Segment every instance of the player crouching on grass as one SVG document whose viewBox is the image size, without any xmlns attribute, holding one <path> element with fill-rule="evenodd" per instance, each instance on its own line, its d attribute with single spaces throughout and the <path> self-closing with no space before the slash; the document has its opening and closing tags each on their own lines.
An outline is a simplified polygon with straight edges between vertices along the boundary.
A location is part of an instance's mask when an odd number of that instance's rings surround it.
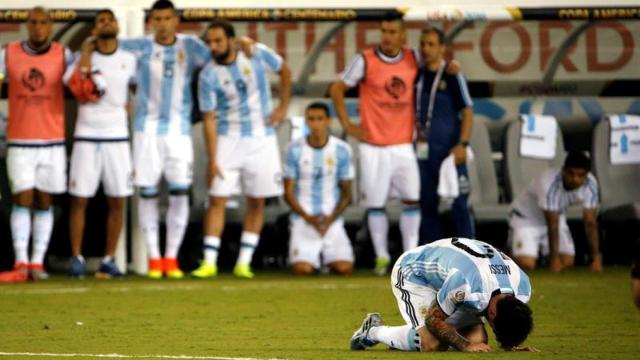
<svg viewBox="0 0 640 360">
<path fill-rule="evenodd" d="M 406 252 L 397 260 L 391 275 L 392 290 L 406 324 L 401 326 L 384 326 L 379 313 L 368 314 L 361 326 L 351 338 L 351 350 L 362 350 L 382 342 L 397 350 L 430 352 L 435 351 L 445 351 L 452 347 L 457 350 L 467 352 L 492 352 L 482 317 L 488 322 L 502 348 L 509 351 L 538 351 L 533 348 L 517 347 L 527 338 L 533 327 L 532 313 L 527 304 L 531 294 L 531 287 L 528 276 L 511 259 L 489 244 L 480 241 L 461 238 L 451 238 L 436 241 Z"/>
<path fill-rule="evenodd" d="M 99 278 L 116 278 L 124 276 L 116 265 L 114 259 L 117 243 L 123 226 L 123 215 L 126 198 L 133 194 L 133 174 L 126 107 L 128 98 L 129 87 L 136 75 L 136 59 L 133 54 L 120 48 L 117 36 L 119 30 L 116 18 L 111 10 L 105 9 L 97 12 L 91 37 L 84 41 L 79 59 L 65 72 L 64 80 L 79 103 L 71 162 L 69 192 L 72 196 L 71 201 L 70 229 L 72 252 L 70 271 L 71 277 L 82 278 L 85 272 L 85 261 L 81 253 L 84 232 L 86 207 L 102 181 L 108 204 L 107 230 L 105 255 L 95 276 Z"/>
<path fill-rule="evenodd" d="M 292 209 L 289 257 L 292 271 L 295 275 L 306 275 L 311 274 L 322 265 L 321 258 L 335 274 L 348 275 L 352 273 L 354 256 L 350 241 L 346 233 L 341 215 L 351 202 L 352 196 L 351 184 L 354 176 L 351 150 L 348 144 L 329 134 L 329 128 L 331 121 L 327 105 L 323 103 L 312 103 L 305 109 L 306 124 L 310 131 L 308 136 L 292 142 L 288 145 L 285 166 L 285 199 Z"/>
</svg>

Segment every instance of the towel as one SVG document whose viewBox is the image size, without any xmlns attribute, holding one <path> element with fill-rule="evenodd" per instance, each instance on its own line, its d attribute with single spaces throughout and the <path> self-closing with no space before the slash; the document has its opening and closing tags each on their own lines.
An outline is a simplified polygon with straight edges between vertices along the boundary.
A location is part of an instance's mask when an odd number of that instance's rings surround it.
<svg viewBox="0 0 640 360">
<path fill-rule="evenodd" d="M 305 116 L 290 116 L 291 129 L 291 133 L 290 140 L 293 141 L 306 137 L 310 131 L 306 124 Z"/>
<path fill-rule="evenodd" d="M 631 164 L 636 164 L 640 163 L 640 116 L 620 114 L 608 116 L 611 128 L 610 135 L 609 157 L 612 165 Z"/>
<path fill-rule="evenodd" d="M 556 141 L 558 126 L 555 117 L 551 116 L 525 114 L 521 114 L 521 118 L 522 122 L 520 144 L 520 155 L 524 157 L 542 159 L 553 159 L 556 155 Z"/>
<path fill-rule="evenodd" d="M 460 195 L 460 187 L 458 174 L 456 169 L 455 160 L 453 154 L 449 154 L 442 163 L 439 172 L 439 180 L 437 192 L 441 199 L 446 202 L 451 202 Z M 466 161 L 467 167 L 473 161 L 474 157 L 473 151 L 467 146 L 467 156 Z"/>
</svg>

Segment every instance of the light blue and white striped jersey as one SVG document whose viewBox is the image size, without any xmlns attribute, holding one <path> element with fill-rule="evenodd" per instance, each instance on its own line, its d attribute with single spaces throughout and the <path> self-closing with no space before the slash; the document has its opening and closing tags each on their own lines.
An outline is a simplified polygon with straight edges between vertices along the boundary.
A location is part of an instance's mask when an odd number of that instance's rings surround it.
<svg viewBox="0 0 640 360">
<path fill-rule="evenodd" d="M 329 136 L 327 144 L 321 148 L 315 148 L 309 145 L 306 138 L 299 139 L 291 142 L 287 147 L 285 167 L 285 178 L 296 180 L 295 191 L 297 200 L 305 212 L 313 216 L 318 215 L 328 215 L 332 213 L 337 205 L 340 197 L 340 191 L 339 182 L 343 180 L 351 180 L 354 176 L 354 170 L 352 162 L 352 151 L 347 143 L 333 136 Z"/>
<path fill-rule="evenodd" d="M 190 135 L 191 123 L 191 117 L 193 106 L 192 82 L 194 73 L 211 59 L 209 48 L 197 36 L 177 34 L 175 43 L 167 46 L 156 43 L 151 35 L 137 39 L 129 39 L 120 41 L 121 47 L 135 54 L 138 62 L 136 109 L 134 124 L 134 131 L 164 136 L 171 135 Z"/>
<path fill-rule="evenodd" d="M 405 280 L 420 285 L 429 287 L 437 291 L 437 302 L 447 315 L 451 315 L 459 308 L 463 307 L 477 313 L 483 312 L 487 307 L 492 294 L 497 291 L 503 294 L 512 294 L 521 301 L 528 302 L 531 295 L 531 287 L 528 276 L 518 267 L 514 261 L 492 246 L 480 241 L 461 238 L 452 238 L 439 240 L 416 248 L 404 253 L 400 260 L 400 270 Z"/>
<path fill-rule="evenodd" d="M 236 60 L 228 65 L 217 64 L 213 59 L 200 73 L 198 85 L 198 92 L 200 109 L 202 113 L 215 111 L 216 115 L 218 134 L 222 136 L 249 137 L 272 135 L 276 133 L 269 123 L 272 110 L 271 93 L 268 72 L 280 72 L 284 60 L 271 49 L 264 45 L 257 43 L 250 59 L 242 52 L 238 50 Z"/>
<path fill-rule="evenodd" d="M 580 203 L 586 209 L 594 209 L 598 207 L 599 203 L 598 183 L 595 177 L 589 172 L 584 184 L 578 188 L 570 191 L 566 190 L 563 184 L 561 170 L 556 168 L 549 168 L 536 178 L 531 181 L 523 191 L 521 191 L 513 202 L 511 206 L 513 214 L 533 225 L 546 225 L 546 221 L 544 215 L 544 211 L 551 211 L 563 213 L 569 206 Z"/>
</svg>

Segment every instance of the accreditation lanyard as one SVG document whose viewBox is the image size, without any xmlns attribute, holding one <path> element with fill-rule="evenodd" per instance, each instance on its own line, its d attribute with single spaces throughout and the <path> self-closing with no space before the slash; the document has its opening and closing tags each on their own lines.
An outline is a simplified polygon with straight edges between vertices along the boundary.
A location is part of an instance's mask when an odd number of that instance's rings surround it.
<svg viewBox="0 0 640 360">
<path fill-rule="evenodd" d="M 441 64 L 435 76 L 431 87 L 429 100 L 425 122 L 425 137 L 428 138 L 429 131 L 430 129 L 433 111 L 435 103 L 436 96 L 438 85 L 439 84 L 444 71 L 446 67 L 446 63 L 443 59 Z"/>
</svg>

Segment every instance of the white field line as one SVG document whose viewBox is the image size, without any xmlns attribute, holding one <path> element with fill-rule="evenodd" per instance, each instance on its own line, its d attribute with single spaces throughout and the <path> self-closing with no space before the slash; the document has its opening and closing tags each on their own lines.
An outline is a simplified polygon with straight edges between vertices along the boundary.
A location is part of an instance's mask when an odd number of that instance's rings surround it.
<svg viewBox="0 0 640 360">
<path fill-rule="evenodd" d="M 33 357 L 71 357 L 94 358 L 123 359 L 134 358 L 159 359 L 194 359 L 217 360 L 285 360 L 283 359 L 279 359 L 273 358 L 267 359 L 240 357 L 201 356 L 179 355 L 163 355 L 159 354 L 139 355 L 132 355 L 112 353 L 113 354 L 97 354 L 75 353 L 46 353 L 24 352 L 0 352 L 0 356 L 10 356 Z"/>
<path fill-rule="evenodd" d="M 122 287 L 106 287 L 102 288 L 86 287 L 39 288 L 32 289 L 26 288 L 4 290 L 0 287 L 0 295 L 50 295 L 76 293 L 89 293 L 95 291 L 112 293 L 170 291 L 193 291 L 209 289 L 220 290 L 226 292 L 265 290 L 287 290 L 291 291 L 310 290 L 350 290 L 378 288 L 386 289 L 390 286 L 385 283 L 381 284 L 311 284 L 283 282 L 281 283 L 270 283 L 216 286 L 215 281 L 212 281 L 196 285 L 168 283 L 165 285 L 146 285 L 142 284 Z"/>
</svg>

